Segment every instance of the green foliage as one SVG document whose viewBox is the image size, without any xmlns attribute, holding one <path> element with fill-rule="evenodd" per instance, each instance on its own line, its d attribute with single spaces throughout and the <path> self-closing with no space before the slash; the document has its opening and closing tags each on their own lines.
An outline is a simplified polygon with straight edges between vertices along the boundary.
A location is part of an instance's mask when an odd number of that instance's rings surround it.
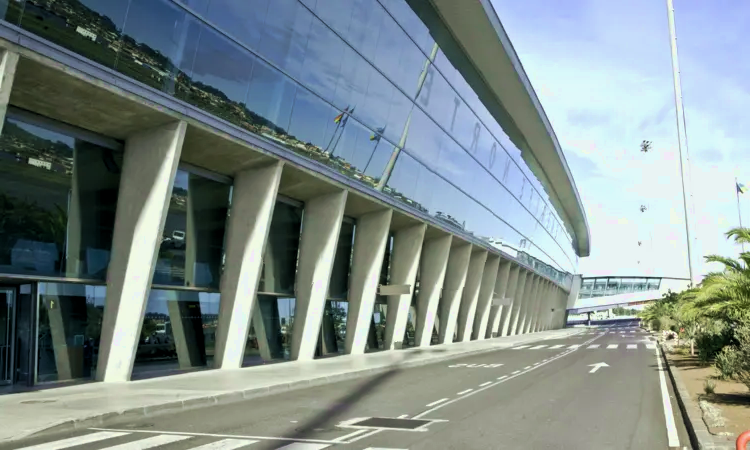
<svg viewBox="0 0 750 450">
<path fill-rule="evenodd" d="M 653 318 L 655 319 L 651 319 L 650 324 L 649 322 L 650 328 L 654 331 L 660 331 L 662 330 L 661 325 L 661 320 L 658 318 Z"/>
<path fill-rule="evenodd" d="M 708 362 L 712 360 L 721 352 L 723 348 L 731 344 L 733 340 L 731 332 L 728 330 L 724 330 L 717 332 L 703 332 L 697 335 L 695 339 L 695 345 L 698 351 L 698 355 L 701 361 Z"/>
<path fill-rule="evenodd" d="M 715 390 L 716 384 L 713 380 L 709 379 L 708 379 L 704 381 L 704 392 L 707 394 L 714 394 Z"/>
</svg>

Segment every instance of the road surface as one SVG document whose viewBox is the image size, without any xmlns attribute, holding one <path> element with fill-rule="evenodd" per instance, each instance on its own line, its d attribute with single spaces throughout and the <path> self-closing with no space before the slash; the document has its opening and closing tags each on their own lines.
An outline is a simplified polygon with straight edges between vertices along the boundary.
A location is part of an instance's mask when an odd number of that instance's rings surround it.
<svg viewBox="0 0 750 450">
<path fill-rule="evenodd" d="M 166 450 L 196 449 L 205 450 L 245 448 L 252 450 L 279 449 L 301 450 L 336 449 L 365 450 L 416 449 L 648 449 L 691 448 L 668 378 L 660 369 L 655 344 L 644 331 L 634 327 L 591 328 L 564 339 L 551 339 L 423 366 L 388 372 L 380 375 L 212 407 L 120 423 L 109 428 L 83 430 L 53 437 L 40 437 L 1 448 L 29 448 L 40 449 L 71 448 L 88 450 L 162 448 Z"/>
</svg>

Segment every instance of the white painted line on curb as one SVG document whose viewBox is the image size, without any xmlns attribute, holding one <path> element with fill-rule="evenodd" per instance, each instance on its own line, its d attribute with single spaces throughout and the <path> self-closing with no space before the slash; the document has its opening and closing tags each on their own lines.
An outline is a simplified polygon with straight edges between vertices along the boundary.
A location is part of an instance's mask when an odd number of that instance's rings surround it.
<svg viewBox="0 0 750 450">
<path fill-rule="evenodd" d="M 66 439 L 64 439 L 28 447 L 18 450 L 44 450 L 63 449 L 83 445 L 130 434 L 129 432 L 109 431 L 100 431 L 102 432 L 93 433 Z"/>
<path fill-rule="evenodd" d="M 484 387 L 490 384 L 492 384 L 492 382 L 488 382 L 490 381 L 483 383 L 478 386 L 480 387 Z"/>
<path fill-rule="evenodd" d="M 456 395 L 463 395 L 468 393 L 474 390 L 472 389 L 467 389 L 463 391 L 457 393 Z"/>
<path fill-rule="evenodd" d="M 511 348 L 514 350 L 518 350 L 523 349 L 531 346 L 527 345 L 523 345 L 521 346 Z"/>
<path fill-rule="evenodd" d="M 441 399 L 431 403 L 427 404 L 426 407 L 433 407 L 450 399 L 447 398 L 443 398 Z"/>
<path fill-rule="evenodd" d="M 539 349 L 546 347 L 548 345 L 536 345 L 538 346 L 534 346 L 529 348 L 530 350 Z"/>
<path fill-rule="evenodd" d="M 658 348 L 655 351 L 659 373 L 661 392 L 665 418 L 668 438 L 668 447 L 679 447 L 679 440 L 674 417 L 665 378 L 664 370 Z"/>
</svg>

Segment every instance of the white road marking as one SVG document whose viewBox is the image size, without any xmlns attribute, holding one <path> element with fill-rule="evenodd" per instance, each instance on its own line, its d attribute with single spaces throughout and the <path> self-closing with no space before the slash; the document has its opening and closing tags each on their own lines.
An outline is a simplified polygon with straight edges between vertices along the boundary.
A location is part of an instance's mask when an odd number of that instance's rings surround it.
<svg viewBox="0 0 750 450">
<path fill-rule="evenodd" d="M 564 345 L 563 344 L 560 344 L 556 345 L 549 347 L 549 349 L 558 349 L 564 347 Z"/>
<path fill-rule="evenodd" d="M 540 363 L 541 362 L 537 362 L 533 363 L 533 366 L 539 365 Z"/>
<path fill-rule="evenodd" d="M 374 447 L 368 447 L 368 448 L 364 450 L 408 450 L 406 449 L 398 449 L 392 448 Z"/>
<path fill-rule="evenodd" d="M 492 383 L 493 382 L 486 382 L 481 384 L 480 383 L 479 387 L 483 387 L 488 385 Z"/>
<path fill-rule="evenodd" d="M 192 438 L 192 436 L 186 436 L 161 434 L 159 435 L 136 441 L 109 447 L 103 450 L 144 450 Z"/>
<path fill-rule="evenodd" d="M 296 442 L 279 448 L 276 450 L 321 450 L 329 447 L 331 445 L 325 444 L 316 444 Z"/>
<path fill-rule="evenodd" d="M 408 416 L 408 414 L 403 414 L 397 417 L 397 418 L 401 419 L 409 417 Z"/>
<path fill-rule="evenodd" d="M 634 333 L 636 331 L 631 330 L 630 333 Z"/>
<path fill-rule="evenodd" d="M 646 348 L 649 349 L 656 349 L 656 345 L 654 344 L 646 344 Z"/>
<path fill-rule="evenodd" d="M 427 404 L 426 407 L 433 407 L 450 399 L 447 398 L 443 398 L 441 399 L 431 403 Z"/>
<path fill-rule="evenodd" d="M 516 374 L 520 373 L 520 370 L 515 370 L 517 371 L 512 372 L 512 375 L 516 375 Z"/>
<path fill-rule="evenodd" d="M 627 349 L 638 349 L 637 344 L 628 344 L 627 347 Z"/>
<path fill-rule="evenodd" d="M 668 437 L 668 447 L 679 447 L 679 440 L 674 417 L 666 383 L 664 372 L 660 355 L 658 349 L 655 349 L 655 353 L 657 361 L 657 365 L 659 370 L 660 385 L 666 425 Z"/>
<path fill-rule="evenodd" d="M 536 349 L 540 349 L 546 347 L 546 345 L 538 345 L 530 348 L 531 350 Z"/>
<path fill-rule="evenodd" d="M 330 440 L 316 439 L 294 438 L 262 436 L 239 435 L 208 433 L 186 432 L 158 431 L 152 430 L 126 430 L 99 428 L 92 427 L 88 430 L 102 431 L 121 432 L 124 434 L 141 434 L 189 436 L 195 436 L 221 438 L 248 439 L 274 441 L 301 442 L 321 444 L 333 444 L 340 443 L 339 438 Z M 33 450 L 40 450 L 35 448 Z"/>
<path fill-rule="evenodd" d="M 192 448 L 191 450 L 233 450 L 259 442 L 260 441 L 254 440 L 232 439 L 226 439 L 210 443 L 205 445 Z"/>
<path fill-rule="evenodd" d="M 607 346 L 607 349 L 616 349 L 618 348 L 618 344 L 612 344 Z"/>
<path fill-rule="evenodd" d="M 586 348 L 591 349 L 597 349 L 601 346 L 598 344 L 592 344 L 594 345 L 590 345 Z"/>
<path fill-rule="evenodd" d="M 523 349 L 529 347 L 529 345 L 521 345 L 523 346 L 514 347 L 511 349 L 516 350 Z"/>
<path fill-rule="evenodd" d="M 508 377 L 506 376 L 508 375 L 504 375 L 502 376 L 497 378 L 497 380 L 501 380 Z"/>
<path fill-rule="evenodd" d="M 577 345 L 572 345 L 568 347 L 569 350 L 573 350 L 577 349 L 582 345 L 579 345 L 575 344 Z"/>
<path fill-rule="evenodd" d="M 75 437 L 55 441 L 23 448 L 18 450 L 55 450 L 69 448 L 83 445 L 130 434 L 129 432 L 103 431 L 101 432 L 93 433 Z"/>
<path fill-rule="evenodd" d="M 463 391 L 457 393 L 456 395 L 463 395 L 473 391 L 473 389 L 467 389 Z"/>
<path fill-rule="evenodd" d="M 600 368 L 605 367 L 609 367 L 609 365 L 603 362 L 599 362 L 601 363 L 591 364 L 588 366 L 593 367 L 590 371 L 589 373 L 596 373 Z"/>
<path fill-rule="evenodd" d="M 531 366 L 528 366 L 524 367 L 524 370 L 527 370 L 531 368 Z"/>
</svg>

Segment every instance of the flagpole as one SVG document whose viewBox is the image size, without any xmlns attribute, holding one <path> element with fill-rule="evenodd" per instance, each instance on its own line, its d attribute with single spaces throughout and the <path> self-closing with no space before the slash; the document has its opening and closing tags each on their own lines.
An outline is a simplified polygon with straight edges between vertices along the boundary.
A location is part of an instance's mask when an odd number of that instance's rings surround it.
<svg viewBox="0 0 750 450">
<path fill-rule="evenodd" d="M 737 201 L 737 205 L 739 221 L 740 228 L 742 228 L 741 212 L 739 194 L 740 193 L 738 181 L 736 177 L 735 178 L 735 186 Z M 743 241 L 742 246 L 742 250 L 743 254 L 745 252 L 744 243 Z"/>
<path fill-rule="evenodd" d="M 676 116 L 677 122 L 678 144 L 683 203 L 685 219 L 685 226 L 687 246 L 687 252 L 689 275 L 691 284 L 695 286 L 695 281 L 693 271 L 693 264 L 691 246 L 690 226 L 687 196 L 685 178 L 684 174 L 685 170 L 684 165 L 689 165 L 689 157 L 685 126 L 685 118 L 682 100 L 682 96 L 680 78 L 680 72 L 678 60 L 677 44 L 674 15 L 673 0 L 667 0 L 669 33 L 670 33 L 670 44 L 672 60 L 675 101 Z M 683 146 L 687 157 L 686 163 L 683 163 Z"/>
</svg>

